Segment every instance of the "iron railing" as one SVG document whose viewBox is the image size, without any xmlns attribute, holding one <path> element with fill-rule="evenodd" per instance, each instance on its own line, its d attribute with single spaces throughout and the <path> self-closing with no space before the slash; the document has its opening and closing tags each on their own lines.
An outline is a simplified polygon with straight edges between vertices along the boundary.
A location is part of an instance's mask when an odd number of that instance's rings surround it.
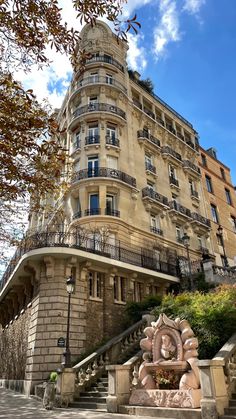
<svg viewBox="0 0 236 419">
<path fill-rule="evenodd" d="M 175 201 L 171 201 L 170 203 L 169 201 L 170 208 L 188 217 L 192 218 L 192 215 L 190 209 L 187 208 L 180 204 Z"/>
<path fill-rule="evenodd" d="M 85 216 L 100 215 L 101 213 L 101 209 L 99 208 L 89 208 L 91 209 L 86 209 L 84 213 Z"/>
<path fill-rule="evenodd" d="M 180 161 L 182 161 L 182 159 L 181 155 L 171 148 L 172 147 L 166 146 L 162 146 L 162 154 L 165 154 L 170 155 L 176 159 Z"/>
<path fill-rule="evenodd" d="M 157 146 L 160 147 L 160 143 L 159 139 L 156 138 L 147 132 L 148 131 L 143 130 L 139 130 L 137 133 L 137 137 L 138 139 L 143 138 L 144 138 L 150 141 Z"/>
<path fill-rule="evenodd" d="M 116 60 L 111 57 L 105 56 L 95 56 L 91 58 L 86 60 L 86 64 L 88 64 L 98 62 L 102 62 L 107 63 L 113 65 L 119 69 L 123 72 L 124 72 L 124 67 Z"/>
<path fill-rule="evenodd" d="M 100 84 L 105 84 L 117 87 L 126 93 L 127 91 L 123 84 L 112 78 L 113 79 L 109 78 L 110 79 L 106 78 L 108 77 L 95 75 L 83 79 L 79 81 L 78 80 L 77 87 L 78 88 L 93 84 L 97 84 L 102 83 Z"/>
<path fill-rule="evenodd" d="M 75 151 L 80 149 L 81 147 L 81 141 L 80 140 L 76 140 L 76 141 L 72 143 L 72 152 L 76 152 Z"/>
<path fill-rule="evenodd" d="M 155 191 L 151 188 L 150 187 L 146 187 L 142 189 L 142 196 L 143 198 L 148 197 L 166 206 L 169 206 L 168 199 L 168 198 L 162 195 Z"/>
<path fill-rule="evenodd" d="M 176 135 L 176 131 L 172 125 L 171 123 L 166 122 L 166 127 L 169 131 L 175 135 Z"/>
<path fill-rule="evenodd" d="M 105 177 L 119 180 L 134 187 L 136 187 L 136 179 L 129 175 L 123 172 L 116 169 L 101 167 L 100 168 L 90 169 L 84 169 L 80 170 L 72 175 L 72 183 L 85 179 L 92 177 Z"/>
<path fill-rule="evenodd" d="M 149 109 L 144 106 L 143 111 L 153 119 L 155 119 L 155 114 Z"/>
<path fill-rule="evenodd" d="M 97 240 L 94 235 L 93 239 L 89 234 L 86 236 L 83 231 L 82 234 L 79 229 L 73 229 L 73 232 L 49 231 L 37 232 L 25 238 L 21 243 L 10 262 L 4 274 L 0 283 L 0 291 L 4 288 L 10 277 L 23 255 L 34 249 L 45 248 L 63 247 L 77 249 L 97 254 L 127 263 L 174 276 L 178 276 L 178 269 L 177 264 L 170 263 L 167 261 L 161 261 L 157 258 L 153 249 L 153 243 L 150 242 L 150 247 L 146 246 L 145 248 L 128 244 L 118 240 L 115 245 L 110 244 L 104 240 Z"/>
<path fill-rule="evenodd" d="M 120 211 L 115 209 L 107 208 L 105 210 L 105 215 L 113 216 L 116 217 L 120 217 Z"/>
<path fill-rule="evenodd" d="M 120 145 L 119 139 L 118 139 L 114 137 L 112 137 L 108 135 L 106 135 L 106 143 L 107 145 L 111 145 L 117 147 L 121 146 Z"/>
<path fill-rule="evenodd" d="M 191 196 L 197 199 L 199 199 L 199 195 L 197 191 L 193 189 L 191 189 Z"/>
<path fill-rule="evenodd" d="M 126 115 L 124 111 L 117 107 L 117 106 L 105 103 L 91 103 L 87 105 L 82 107 L 77 108 L 73 114 L 73 118 L 75 118 L 86 113 L 93 112 L 108 112 L 116 114 L 124 119 L 126 119 Z"/>
<path fill-rule="evenodd" d="M 199 214 L 195 212 L 192 212 L 192 218 L 196 221 L 209 227 L 211 226 L 211 224 L 210 220 Z"/>
<path fill-rule="evenodd" d="M 151 232 L 152 232 L 159 235 L 163 236 L 163 230 L 160 229 L 156 227 L 152 226 L 150 226 L 150 228 Z"/>
<path fill-rule="evenodd" d="M 146 171 L 149 171 L 155 174 L 156 174 L 156 167 L 151 164 L 152 163 L 147 162 L 146 161 L 145 166 Z"/>
<path fill-rule="evenodd" d="M 173 176 L 169 176 L 169 179 L 170 185 L 174 185 L 178 187 L 179 187 L 179 181 Z"/>
<path fill-rule="evenodd" d="M 82 217 L 82 213 L 83 212 L 79 211 L 75 213 L 74 213 L 72 218 L 74 219 L 81 218 Z"/>
<path fill-rule="evenodd" d="M 201 174 L 200 168 L 196 165 L 190 161 L 188 160 L 183 160 L 183 168 L 185 168 L 193 170 L 193 171 L 199 173 L 197 174 Z"/>
<path fill-rule="evenodd" d="M 100 136 L 98 135 L 92 135 L 94 136 L 88 135 L 90 136 L 86 136 L 85 139 L 85 145 L 99 144 L 100 142 Z"/>
</svg>

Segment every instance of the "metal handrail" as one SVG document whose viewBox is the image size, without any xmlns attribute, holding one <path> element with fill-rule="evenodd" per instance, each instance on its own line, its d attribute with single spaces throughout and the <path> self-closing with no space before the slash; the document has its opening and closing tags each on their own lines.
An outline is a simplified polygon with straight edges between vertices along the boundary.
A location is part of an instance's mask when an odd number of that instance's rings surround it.
<svg viewBox="0 0 236 419">
<path fill-rule="evenodd" d="M 109 112 L 114 113 L 123 118 L 124 119 L 126 119 L 126 115 L 124 111 L 117 107 L 117 106 L 105 103 L 89 103 L 91 104 L 77 108 L 73 114 L 73 118 L 75 118 L 83 114 L 91 112 Z"/>
<path fill-rule="evenodd" d="M 166 206 L 169 206 L 168 199 L 168 198 L 155 191 L 151 188 L 150 187 L 146 187 L 142 189 L 142 196 L 143 198 L 148 197 L 152 199 L 161 203 Z"/>
<path fill-rule="evenodd" d="M 121 70 L 123 73 L 124 71 L 124 67 L 116 60 L 111 57 L 101 56 L 96 56 L 91 58 L 90 58 L 86 60 L 86 64 L 88 64 L 98 62 L 104 62 L 115 66 Z"/>
<path fill-rule="evenodd" d="M 92 177 L 106 177 L 114 179 L 117 179 L 134 187 L 136 187 L 136 179 L 133 177 L 119 170 L 110 168 L 102 167 L 98 168 L 92 169 L 83 169 L 76 172 L 72 175 L 72 183 L 85 179 Z"/>
<path fill-rule="evenodd" d="M 112 78 L 113 79 L 109 79 L 109 83 L 105 76 L 100 76 L 96 75 L 98 76 L 91 76 L 83 79 L 77 82 L 77 88 L 78 88 L 93 84 L 99 84 L 99 83 L 117 87 L 126 93 L 127 91 L 123 84 L 116 80 Z"/>
</svg>

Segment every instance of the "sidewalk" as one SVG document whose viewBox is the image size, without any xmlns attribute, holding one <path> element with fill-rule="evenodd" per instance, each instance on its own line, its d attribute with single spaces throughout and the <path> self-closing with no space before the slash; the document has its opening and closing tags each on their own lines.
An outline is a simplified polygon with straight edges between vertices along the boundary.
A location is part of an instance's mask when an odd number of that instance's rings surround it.
<svg viewBox="0 0 236 419">
<path fill-rule="evenodd" d="M 28 398 L 21 394 L 2 388 L 0 388 L 0 419 L 16 419 L 20 418 L 29 419 L 69 419 L 73 418 L 84 419 L 132 419 L 132 418 L 139 419 L 144 419 L 144 417 L 136 416 L 132 416 L 120 414 L 115 414 L 86 410 L 67 408 L 69 409 L 55 409 L 51 411 L 45 410 L 42 406 L 42 402 L 39 401 L 32 398 Z M 152 419 L 146 416 L 145 419 Z"/>
</svg>

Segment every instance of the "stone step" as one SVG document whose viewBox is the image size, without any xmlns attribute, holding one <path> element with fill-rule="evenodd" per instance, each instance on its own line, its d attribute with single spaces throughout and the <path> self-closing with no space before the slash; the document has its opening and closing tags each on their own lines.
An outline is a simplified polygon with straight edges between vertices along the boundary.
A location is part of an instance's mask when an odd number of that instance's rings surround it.
<svg viewBox="0 0 236 419">
<path fill-rule="evenodd" d="M 82 392 L 80 393 L 80 397 L 88 396 L 97 397 L 106 397 L 108 396 L 108 392 L 104 391 L 105 392 L 95 391 L 85 391 L 87 392 Z"/>
<path fill-rule="evenodd" d="M 77 400 L 79 402 L 98 403 L 101 403 L 106 404 L 106 397 L 95 397 L 86 395 L 86 396 L 79 397 Z"/>
<path fill-rule="evenodd" d="M 231 407 L 235 406 L 236 408 L 236 400 L 232 399 L 230 400 L 229 401 L 229 406 L 233 406 Z"/>
<path fill-rule="evenodd" d="M 119 407 L 119 413 L 132 415 L 139 416 L 146 416 L 159 418 L 166 419 L 201 419 L 201 409 L 192 409 L 178 408 L 156 407 L 150 407 L 134 406 L 124 405 Z"/>
<path fill-rule="evenodd" d="M 232 415 L 222 415 L 224 416 L 220 416 L 219 419 L 236 419 L 236 416 Z"/>
<path fill-rule="evenodd" d="M 70 403 L 70 407 L 78 408 L 87 410 L 89 409 L 94 410 L 98 410 L 107 412 L 107 409 L 106 404 L 102 403 L 84 402 L 76 401 L 72 401 L 74 402 Z"/>
<path fill-rule="evenodd" d="M 236 416 L 236 406 L 234 407 L 229 407 L 224 409 L 225 416 L 226 415 L 232 415 Z"/>
<path fill-rule="evenodd" d="M 97 391 L 106 392 L 108 391 L 108 387 L 106 387 L 101 384 L 94 384 L 91 386 L 91 390 L 93 391 Z"/>
</svg>

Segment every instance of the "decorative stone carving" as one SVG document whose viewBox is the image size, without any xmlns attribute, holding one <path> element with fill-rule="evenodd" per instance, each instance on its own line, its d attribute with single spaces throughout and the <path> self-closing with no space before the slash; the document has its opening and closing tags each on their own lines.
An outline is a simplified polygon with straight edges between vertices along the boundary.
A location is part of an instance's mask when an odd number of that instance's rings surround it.
<svg viewBox="0 0 236 419">
<path fill-rule="evenodd" d="M 189 407 L 194 408 L 200 406 L 200 401 L 201 395 L 198 362 L 198 341 L 187 320 L 181 320 L 178 318 L 174 320 L 168 318 L 165 314 L 161 314 L 156 322 L 152 322 L 144 331 L 146 338 L 142 339 L 140 343 L 141 349 L 144 349 L 143 362 L 139 369 L 139 380 L 143 389 L 137 389 L 133 390 L 130 400 L 130 404 L 150 406 L 183 407 Z M 179 384 L 179 389 L 161 390 L 157 378 L 162 371 L 173 374 Z"/>
</svg>

